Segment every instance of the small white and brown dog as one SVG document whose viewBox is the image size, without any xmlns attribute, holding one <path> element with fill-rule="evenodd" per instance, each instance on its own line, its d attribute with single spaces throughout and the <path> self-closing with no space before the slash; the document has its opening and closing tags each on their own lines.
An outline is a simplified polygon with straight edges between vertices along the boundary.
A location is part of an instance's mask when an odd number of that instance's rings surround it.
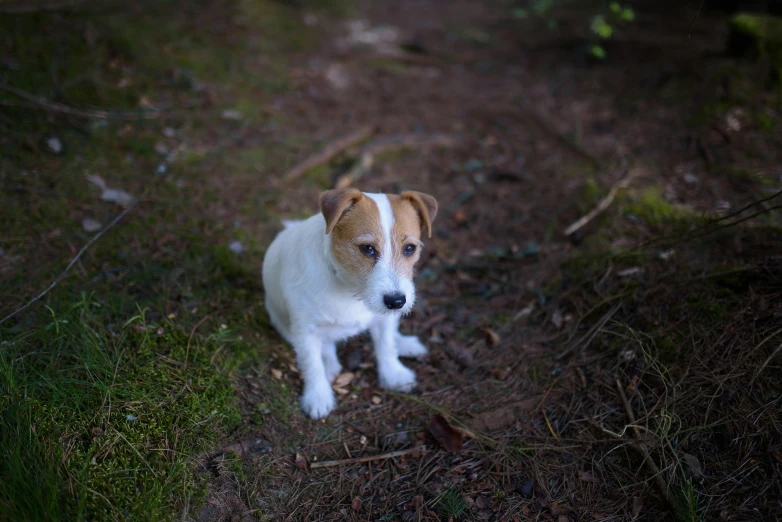
<svg viewBox="0 0 782 522">
<path fill-rule="evenodd" d="M 298 367 L 305 381 L 300 406 L 313 419 L 324 418 L 337 404 L 330 384 L 342 369 L 337 357 L 336 343 L 368 330 L 374 344 L 380 386 L 407 393 L 415 387 L 415 373 L 399 361 L 399 356 L 420 357 L 428 352 L 415 336 L 401 335 L 398 330 L 400 318 L 411 311 L 415 301 L 413 270 L 423 246 L 420 237 L 422 227 L 431 238 L 432 222 L 437 212 L 437 202 L 432 196 L 409 190 L 398 195 L 363 193 L 354 188 L 324 191 L 320 197 L 321 212 L 305 220 L 288 222 L 268 248 L 263 262 L 263 282 L 266 294 L 265 303 L 272 325 L 295 349 Z"/>
</svg>

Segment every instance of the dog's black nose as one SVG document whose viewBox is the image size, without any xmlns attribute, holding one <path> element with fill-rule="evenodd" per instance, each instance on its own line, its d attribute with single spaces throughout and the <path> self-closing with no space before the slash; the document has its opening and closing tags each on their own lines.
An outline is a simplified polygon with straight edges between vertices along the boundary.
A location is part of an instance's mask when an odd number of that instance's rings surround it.
<svg viewBox="0 0 782 522">
<path fill-rule="evenodd" d="M 402 293 L 384 294 L 383 300 L 386 307 L 391 310 L 395 309 L 399 309 L 403 307 L 406 302 L 406 296 Z"/>
</svg>

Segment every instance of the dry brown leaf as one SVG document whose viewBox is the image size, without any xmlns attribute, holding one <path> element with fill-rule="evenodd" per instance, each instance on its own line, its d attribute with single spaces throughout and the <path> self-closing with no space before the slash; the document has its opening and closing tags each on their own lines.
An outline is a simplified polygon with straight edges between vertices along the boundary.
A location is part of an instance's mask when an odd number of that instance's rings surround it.
<svg viewBox="0 0 782 522">
<path fill-rule="evenodd" d="M 354 373 L 350 372 L 345 372 L 338 375 L 335 380 L 334 383 L 335 386 L 342 387 L 346 386 L 351 383 L 354 378 Z"/>
<path fill-rule="evenodd" d="M 282 371 L 278 369 L 275 368 L 270 370 L 274 378 L 278 380 L 281 380 L 282 378 Z"/>
<path fill-rule="evenodd" d="M 697 480 L 703 479 L 703 472 L 702 467 L 697 457 L 691 454 L 684 453 L 683 460 L 686 462 L 690 469 L 693 477 Z"/>
<path fill-rule="evenodd" d="M 296 467 L 305 470 L 307 469 L 307 462 L 305 457 L 299 453 L 297 451 L 295 458 L 295 463 Z"/>
<path fill-rule="evenodd" d="M 371 399 L 372 403 L 376 405 L 378 405 L 382 403 L 382 398 L 378 396 L 373 396 Z"/>
<path fill-rule="evenodd" d="M 458 453 L 462 451 L 462 444 L 463 434 L 453 428 L 444 416 L 437 414 L 428 425 L 427 429 L 446 451 Z"/>
<path fill-rule="evenodd" d="M 484 328 L 483 330 L 485 334 L 487 344 L 491 347 L 495 347 L 500 343 L 501 339 L 499 335 L 491 328 Z"/>
<path fill-rule="evenodd" d="M 361 508 L 362 504 L 362 500 L 357 496 L 353 499 L 351 507 L 354 511 L 358 511 Z"/>
<path fill-rule="evenodd" d="M 632 519 L 633 521 L 638 519 L 640 515 L 641 510 L 643 506 L 643 499 L 639 497 L 634 497 L 632 506 L 633 510 L 633 515 Z"/>
<path fill-rule="evenodd" d="M 350 392 L 347 389 L 335 386 L 332 386 L 333 390 L 339 395 L 342 396 L 347 394 Z"/>
</svg>

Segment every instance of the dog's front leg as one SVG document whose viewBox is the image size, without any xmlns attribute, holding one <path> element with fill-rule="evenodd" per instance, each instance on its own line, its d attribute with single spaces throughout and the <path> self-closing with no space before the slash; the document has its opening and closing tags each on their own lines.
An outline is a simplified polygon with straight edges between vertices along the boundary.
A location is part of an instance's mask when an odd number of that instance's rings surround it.
<svg viewBox="0 0 782 522">
<path fill-rule="evenodd" d="M 322 340 L 314 335 L 308 334 L 295 337 L 292 339 L 297 358 L 297 366 L 303 377 L 304 387 L 300 402 L 303 410 L 313 419 L 319 419 L 325 417 L 334 409 L 336 401 L 328 379 L 322 356 Z"/>
<path fill-rule="evenodd" d="M 386 315 L 377 317 L 370 327 L 370 333 L 374 344 L 380 385 L 384 388 L 404 392 L 409 392 L 415 387 L 416 381 L 415 373 L 400 362 L 396 341 L 398 333 L 399 315 Z"/>
</svg>

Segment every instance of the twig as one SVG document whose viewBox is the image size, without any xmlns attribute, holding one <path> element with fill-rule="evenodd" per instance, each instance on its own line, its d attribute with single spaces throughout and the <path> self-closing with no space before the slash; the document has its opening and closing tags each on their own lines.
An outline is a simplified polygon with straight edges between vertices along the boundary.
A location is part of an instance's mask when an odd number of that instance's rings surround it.
<svg viewBox="0 0 782 522">
<path fill-rule="evenodd" d="M 544 408 L 543 412 L 543 415 L 547 426 L 550 432 L 554 438 L 558 443 L 561 441 L 553 429 L 546 412 Z"/>
<path fill-rule="evenodd" d="M 115 225 L 136 206 L 138 199 L 115 217 L 109 224 L 93 236 L 69 263 L 66 267 L 54 280 L 49 286 L 34 298 L 28 302 L 23 306 L 0 320 L 0 325 L 13 317 L 22 312 L 38 301 L 51 291 L 67 273 L 79 260 L 86 250 L 90 248 L 101 236 Z"/>
<path fill-rule="evenodd" d="M 324 468 L 342 465 L 346 465 L 369 462 L 379 460 L 384 460 L 401 456 L 417 452 L 426 452 L 426 447 L 418 447 L 395 451 L 383 454 L 368 456 L 336 460 L 329 461 L 317 462 L 310 464 L 310 469 Z"/>
<path fill-rule="evenodd" d="M 595 208 L 572 224 L 565 229 L 564 234 L 569 236 L 581 229 L 610 206 L 619 190 L 627 187 L 632 179 L 632 176 L 627 176 L 628 170 L 625 166 L 625 171 L 617 182 L 613 184 L 608 194 L 599 202 Z"/>
<path fill-rule="evenodd" d="M 545 120 L 542 116 L 531 110 L 525 110 L 528 116 L 532 119 L 542 128 L 550 134 L 557 138 L 564 145 L 591 163 L 594 168 L 600 168 L 601 164 L 600 160 L 588 152 L 580 146 L 562 134 Z"/>
<path fill-rule="evenodd" d="M 350 134 L 341 137 L 329 143 L 320 151 L 295 165 L 283 175 L 284 181 L 292 181 L 297 179 L 309 171 L 316 167 L 326 163 L 338 154 L 348 148 L 370 137 L 376 131 L 375 126 L 365 126 Z"/>
<path fill-rule="evenodd" d="M 780 344 L 768 358 L 764 362 L 758 369 L 755 373 L 750 381 L 749 385 L 751 386 L 757 378 L 762 372 L 770 362 L 782 349 L 782 344 Z"/>
<path fill-rule="evenodd" d="M 400 135 L 379 137 L 371 141 L 360 150 L 359 158 L 349 170 L 338 178 L 335 184 L 335 188 L 345 188 L 356 182 L 371 169 L 374 163 L 375 157 L 380 154 L 401 149 L 428 147 L 454 147 L 459 141 L 457 137 L 442 134 L 426 135 L 411 134 L 409 135 Z"/>
<path fill-rule="evenodd" d="M 676 502 L 665 481 L 659 468 L 652 459 L 648 451 L 643 445 L 642 440 L 642 436 L 638 427 L 635 423 L 636 421 L 630 404 L 619 379 L 615 380 L 617 390 L 624 406 L 629 421 L 633 431 L 634 436 L 638 442 L 637 444 L 630 443 L 630 446 L 642 455 L 646 464 L 653 476 L 661 493 L 673 511 L 677 512 Z"/>
<path fill-rule="evenodd" d="M 193 327 L 190 333 L 187 344 L 186 351 L 186 355 L 183 367 L 183 373 L 187 373 L 190 345 L 191 347 L 191 342 L 197 328 L 202 324 L 208 319 L 209 319 L 210 315 L 206 315 Z"/>
<path fill-rule="evenodd" d="M 607 313 L 603 315 L 599 321 L 589 329 L 585 335 L 581 337 L 578 341 L 572 344 L 554 358 L 557 360 L 561 360 L 577 349 L 588 346 L 594 338 L 602 329 L 605 325 L 621 307 L 623 303 L 617 303 Z"/>
<path fill-rule="evenodd" d="M 13 94 L 25 100 L 28 103 L 20 102 L 15 102 L 4 100 L 0 100 L 0 105 L 22 107 L 36 109 L 40 109 L 79 117 L 105 119 L 154 119 L 160 117 L 160 111 L 155 111 L 117 112 L 105 110 L 91 109 L 81 109 L 71 107 L 44 99 L 4 83 L 0 83 L 0 89 Z"/>
</svg>

